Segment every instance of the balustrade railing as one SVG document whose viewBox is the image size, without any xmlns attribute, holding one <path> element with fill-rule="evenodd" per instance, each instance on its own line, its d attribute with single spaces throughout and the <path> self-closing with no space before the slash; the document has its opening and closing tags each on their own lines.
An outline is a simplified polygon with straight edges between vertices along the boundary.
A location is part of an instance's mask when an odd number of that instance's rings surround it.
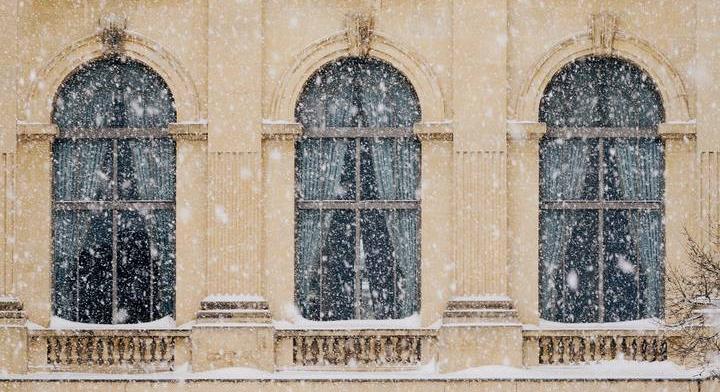
<svg viewBox="0 0 720 392">
<path fill-rule="evenodd" d="M 436 340 L 435 331 L 421 330 L 385 330 L 381 331 L 371 330 L 356 331 L 350 330 L 319 331 L 313 330 L 294 331 L 276 331 L 276 349 L 281 367 L 325 368 L 362 369 L 413 369 L 429 361 L 434 354 Z"/>
<path fill-rule="evenodd" d="M 174 369 L 178 355 L 184 358 L 187 352 L 189 331 L 176 330 L 146 331 L 124 330 L 65 331 L 49 330 L 37 330 L 30 333 L 31 370 L 40 371 L 80 371 L 103 372 L 148 372 L 169 371 Z"/>
<path fill-rule="evenodd" d="M 619 359 L 650 362 L 667 360 L 669 342 L 673 335 L 660 331 L 648 331 L 580 330 L 554 331 L 532 330 L 524 332 L 525 357 L 528 364 L 554 365 L 561 364 L 575 364 Z"/>
</svg>

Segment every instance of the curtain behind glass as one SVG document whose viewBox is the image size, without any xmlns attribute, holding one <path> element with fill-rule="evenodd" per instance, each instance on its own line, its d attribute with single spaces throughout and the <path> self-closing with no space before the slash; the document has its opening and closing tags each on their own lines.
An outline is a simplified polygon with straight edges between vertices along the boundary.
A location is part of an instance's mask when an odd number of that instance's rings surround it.
<svg viewBox="0 0 720 392">
<path fill-rule="evenodd" d="M 562 139 L 546 138 L 541 143 L 541 164 L 540 187 L 542 201 L 571 200 L 585 200 L 595 198 L 598 191 L 591 186 L 595 184 L 597 167 L 594 158 L 597 140 L 580 138 Z"/>
<path fill-rule="evenodd" d="M 82 201 L 105 200 L 110 199 L 111 142 L 107 140 L 81 141 L 62 140 L 55 143 L 53 148 L 54 164 L 54 200 L 71 201 Z M 85 249 L 89 230 L 95 215 L 89 211 L 59 211 L 54 214 L 54 245 L 53 249 L 54 259 L 54 282 L 55 314 L 61 317 L 77 321 L 78 320 L 76 287 L 88 277 L 78 275 L 78 268 L 81 252 Z"/>
<path fill-rule="evenodd" d="M 119 152 L 118 162 L 119 197 L 124 200 L 151 200 L 174 201 L 175 197 L 175 146 L 174 141 L 167 139 L 130 139 L 118 141 L 118 148 Z"/>
<path fill-rule="evenodd" d="M 112 140 L 58 140 L 53 147 L 54 169 L 54 180 L 53 187 L 55 201 L 82 201 L 105 200 L 111 199 L 110 185 L 112 174 Z"/>
<path fill-rule="evenodd" d="M 298 215 L 297 247 L 296 295 L 299 307 L 304 317 L 318 319 L 321 306 L 320 302 L 322 298 L 320 279 L 322 271 L 322 261 L 321 254 L 322 247 L 327 241 L 327 237 L 331 230 L 330 226 L 333 216 L 332 210 L 301 210 Z M 345 139 L 307 139 L 300 145 L 298 157 L 298 187 L 301 200 L 332 200 L 345 193 L 340 188 L 345 163 L 344 157 L 349 147 L 354 146 L 353 142 Z"/>
<path fill-rule="evenodd" d="M 540 235 L 541 239 L 540 248 L 541 263 L 540 268 L 540 299 L 542 317 L 551 320 L 563 319 L 560 297 L 565 285 L 565 278 L 558 280 L 558 274 L 563 277 L 567 273 L 564 268 L 570 240 L 579 221 L 572 212 L 559 210 L 545 210 L 541 214 Z M 546 139 L 543 143 L 542 149 L 541 180 L 541 195 L 543 200 L 582 200 L 585 193 L 587 172 L 591 167 L 588 141 L 581 139 L 568 139 L 564 140 Z"/>
<path fill-rule="evenodd" d="M 636 255 L 640 268 L 641 290 L 641 309 L 643 317 L 662 317 L 663 290 L 663 276 L 662 265 L 664 249 L 663 243 L 662 218 L 660 211 L 646 211 L 638 210 L 629 212 L 628 224 L 634 241 Z"/>
</svg>

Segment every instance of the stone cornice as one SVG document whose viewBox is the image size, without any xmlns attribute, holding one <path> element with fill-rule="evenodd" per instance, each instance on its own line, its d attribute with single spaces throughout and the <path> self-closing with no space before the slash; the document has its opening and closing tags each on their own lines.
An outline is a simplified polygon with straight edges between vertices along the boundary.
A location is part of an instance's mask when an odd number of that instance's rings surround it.
<svg viewBox="0 0 720 392">
<path fill-rule="evenodd" d="M 171 123 L 168 127 L 170 136 L 177 140 L 185 140 L 206 141 L 208 138 L 208 127 L 207 123 Z"/>
</svg>

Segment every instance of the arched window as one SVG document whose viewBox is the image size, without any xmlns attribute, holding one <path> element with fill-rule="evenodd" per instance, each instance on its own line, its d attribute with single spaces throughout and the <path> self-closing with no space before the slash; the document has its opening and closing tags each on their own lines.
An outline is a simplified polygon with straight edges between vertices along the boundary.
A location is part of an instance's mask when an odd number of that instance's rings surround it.
<svg viewBox="0 0 720 392">
<path fill-rule="evenodd" d="M 303 317 L 315 320 L 371 319 L 403 318 L 417 311 L 419 291 L 419 210 L 420 146 L 412 131 L 412 125 L 421 119 L 418 99 L 409 81 L 398 71 L 387 63 L 371 58 L 343 58 L 325 66 L 313 75 L 306 84 L 296 107 L 296 117 L 304 128 L 303 137 L 297 142 L 296 169 L 296 299 Z"/>
<path fill-rule="evenodd" d="M 175 121 L 176 115 L 170 90 L 160 76 L 139 62 L 123 58 L 107 58 L 94 61 L 79 68 L 61 86 L 56 97 L 53 119 L 61 131 L 53 146 L 53 240 L 54 274 L 53 308 L 55 316 L 75 321 L 89 323 L 134 323 L 154 320 L 174 313 L 175 249 L 175 147 L 166 130 L 168 123 Z"/>
<path fill-rule="evenodd" d="M 637 66 L 619 59 L 606 57 L 587 57 L 569 64 L 555 75 L 546 89 L 540 106 L 540 119 L 549 126 L 540 148 L 540 312 L 543 319 L 564 322 L 607 322 L 662 316 L 664 247 L 663 242 L 663 146 L 657 132 L 657 125 L 664 119 L 661 97 L 651 79 Z"/>
</svg>

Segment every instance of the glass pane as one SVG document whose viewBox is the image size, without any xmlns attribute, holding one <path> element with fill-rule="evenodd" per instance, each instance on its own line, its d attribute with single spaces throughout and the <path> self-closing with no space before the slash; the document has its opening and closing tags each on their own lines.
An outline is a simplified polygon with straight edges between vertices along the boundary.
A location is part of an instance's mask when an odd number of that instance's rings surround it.
<svg viewBox="0 0 720 392">
<path fill-rule="evenodd" d="M 299 210 L 298 215 L 298 228 L 296 242 L 297 255 L 296 268 L 296 298 L 303 317 L 315 320 L 342 320 L 354 318 L 355 240 L 355 212 L 351 210 Z"/>
<path fill-rule="evenodd" d="M 307 128 L 344 127 L 408 127 L 420 120 L 419 102 L 414 90 L 408 79 L 392 66 L 378 59 L 349 57 L 329 63 L 308 79 L 296 109 L 296 119 Z"/>
<path fill-rule="evenodd" d="M 591 210 L 541 210 L 540 242 L 540 311 L 543 319 L 565 322 L 598 322 L 598 212 Z"/>
<path fill-rule="evenodd" d="M 121 200 L 157 200 L 174 201 L 175 197 L 175 142 L 170 139 L 153 139 L 137 140 L 118 140 L 118 192 Z"/>
<path fill-rule="evenodd" d="M 361 253 L 360 262 L 361 278 L 360 282 L 361 298 L 361 310 L 360 319 L 384 319 L 393 318 L 395 311 L 396 293 L 395 286 L 396 260 L 386 221 L 381 211 L 370 210 L 361 212 Z"/>
<path fill-rule="evenodd" d="M 540 192 L 542 201 L 573 200 L 596 200 L 598 196 L 598 140 L 573 138 L 569 139 L 551 138 L 546 138 L 541 141 L 540 150 Z"/>
<path fill-rule="evenodd" d="M 175 258 L 174 254 L 175 236 L 174 210 L 157 210 L 152 212 L 136 211 L 123 211 L 119 213 L 118 230 L 118 253 L 117 268 L 118 290 L 118 311 L 116 315 L 116 323 L 132 323 L 149 321 L 174 314 L 174 272 Z"/>
<path fill-rule="evenodd" d="M 117 283 L 118 290 L 117 297 L 117 311 L 115 319 L 115 323 L 133 323 L 151 321 L 152 317 L 152 264 L 149 234 L 145 227 L 145 218 L 136 211 L 123 211 L 119 213 L 118 228 Z"/>
<path fill-rule="evenodd" d="M 556 127 L 650 127 L 658 125 L 663 119 L 662 100 L 652 80 L 643 70 L 631 63 L 619 59 L 607 57 L 587 57 L 568 64 L 554 76 L 544 93 L 540 109 L 540 121 Z"/>
<path fill-rule="evenodd" d="M 661 139 L 605 139 L 604 144 L 604 158 L 606 163 L 605 174 L 605 198 L 609 200 L 650 200 L 661 201 L 663 190 L 663 149 Z"/>
<path fill-rule="evenodd" d="M 107 273 L 111 278 L 111 224 L 109 212 L 71 211 L 54 211 L 53 279 L 54 283 L 53 300 L 55 316 L 74 321 L 82 319 L 90 322 L 105 323 L 110 322 L 112 285 L 107 286 Z M 97 302 L 88 301 L 92 298 L 81 298 L 83 306 L 78 314 L 78 292 L 93 295 Z"/>
<path fill-rule="evenodd" d="M 627 210 L 606 211 L 604 228 L 605 234 L 605 271 L 604 276 L 605 288 L 605 321 L 619 321 L 636 319 L 646 317 L 660 317 L 662 307 L 662 255 L 663 254 L 661 211 Z"/>
<path fill-rule="evenodd" d="M 605 321 L 619 321 L 637 319 L 639 314 L 639 272 L 634 243 L 628 222 L 630 212 L 625 210 L 607 210 L 604 215 L 605 266 L 604 271 L 604 293 Z"/>
<path fill-rule="evenodd" d="M 56 140 L 53 146 L 53 162 L 54 168 L 53 183 L 54 199 L 60 201 L 85 201 L 108 200 L 112 198 L 111 186 L 112 176 L 112 140 Z"/>
<path fill-rule="evenodd" d="M 56 232 L 56 261 L 71 263 L 77 254 L 77 280 L 73 283 L 77 286 L 78 310 L 77 322 L 108 324 L 112 322 L 112 215 L 110 211 L 94 212 L 58 212 L 56 226 L 73 225 L 75 227 L 64 227 L 62 232 Z M 57 256 L 65 260 L 60 261 Z M 56 279 L 61 277 L 56 274 Z"/>
<path fill-rule="evenodd" d="M 171 122 L 175 122 L 175 110 L 171 92 L 160 76 L 142 63 L 125 58 L 106 58 L 89 63 L 81 67 L 65 81 L 58 92 L 52 119 L 61 129 L 80 128 L 97 128 L 110 127 L 155 128 L 165 127 Z"/>
<path fill-rule="evenodd" d="M 355 200 L 355 140 L 349 139 L 304 139 L 297 143 L 296 172 L 297 190 L 299 198 L 303 200 Z"/>
<path fill-rule="evenodd" d="M 420 163 L 420 143 L 415 138 L 375 138 L 361 140 L 361 172 L 360 177 L 362 189 L 361 196 L 362 200 L 418 200 Z"/>
<path fill-rule="evenodd" d="M 360 285 L 361 295 L 361 319 L 385 319 L 406 317 L 417 311 L 418 294 L 419 230 L 418 212 L 414 210 L 368 210 L 361 213 Z"/>
</svg>

